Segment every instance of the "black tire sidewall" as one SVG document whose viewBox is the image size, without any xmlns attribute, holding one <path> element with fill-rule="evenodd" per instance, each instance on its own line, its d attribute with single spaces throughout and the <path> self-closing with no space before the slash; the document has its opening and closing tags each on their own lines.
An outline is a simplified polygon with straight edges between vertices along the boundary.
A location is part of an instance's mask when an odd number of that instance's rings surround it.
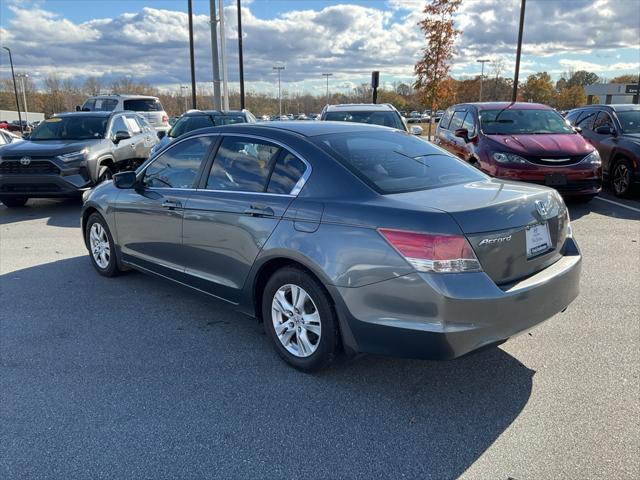
<svg viewBox="0 0 640 480">
<path fill-rule="evenodd" d="M 328 294 L 321 284 L 308 273 L 301 269 L 293 267 L 286 267 L 273 274 L 265 286 L 262 298 L 262 318 L 265 330 L 279 355 L 288 363 L 297 369 L 306 372 L 311 372 L 319 370 L 330 364 L 335 358 L 338 348 L 337 318 Z M 316 351 L 308 357 L 301 358 L 293 355 L 282 345 L 276 334 L 271 317 L 271 304 L 276 291 L 285 284 L 294 284 L 303 288 L 311 297 L 320 315 L 321 329 L 320 342 Z"/>
<path fill-rule="evenodd" d="M 615 163 L 613 170 L 613 174 L 611 176 L 611 186 L 615 195 L 619 197 L 626 197 L 630 193 L 632 186 L 631 182 L 631 178 L 629 178 L 629 184 L 626 191 L 620 193 L 616 191 L 615 184 L 615 177 L 616 171 L 620 165 L 625 165 L 630 175 L 631 175 L 631 166 L 629 162 L 625 159 L 621 159 Z"/>
<path fill-rule="evenodd" d="M 103 217 L 97 213 L 93 213 L 88 218 L 85 230 L 85 239 L 91 262 L 94 267 L 101 275 L 109 277 L 117 275 L 119 272 L 116 255 L 115 245 L 109 228 Z M 100 268 L 93 257 L 91 250 L 90 234 L 91 228 L 96 223 L 100 223 L 106 233 L 109 243 L 111 254 L 109 260 L 109 265 L 104 269 Z"/>
<path fill-rule="evenodd" d="M 113 178 L 113 170 L 108 166 L 101 166 L 99 170 L 97 177 L 96 183 L 99 184 L 105 181 L 109 180 Z M 110 177 L 111 178 L 102 178 L 109 173 Z"/>
</svg>

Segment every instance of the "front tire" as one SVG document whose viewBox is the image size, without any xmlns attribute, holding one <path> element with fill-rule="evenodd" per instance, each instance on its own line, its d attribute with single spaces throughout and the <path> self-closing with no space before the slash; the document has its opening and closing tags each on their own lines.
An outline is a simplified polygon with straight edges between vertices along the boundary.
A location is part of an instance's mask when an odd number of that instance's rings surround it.
<svg viewBox="0 0 640 480">
<path fill-rule="evenodd" d="M 118 266 L 114 242 L 108 226 L 103 217 L 97 213 L 93 213 L 88 218 L 85 231 L 85 238 L 89 251 L 92 264 L 99 274 L 108 277 L 112 277 L 122 273 Z"/>
<path fill-rule="evenodd" d="M 4 198 L 0 198 L 0 200 L 6 207 L 11 208 L 16 208 L 25 206 L 28 200 L 28 197 L 2 197 Z"/>
<path fill-rule="evenodd" d="M 285 267 L 274 274 L 266 284 L 262 299 L 262 310 L 264 327 L 279 355 L 294 368 L 306 372 L 313 372 L 326 367 L 334 360 L 338 350 L 339 337 L 337 327 L 337 318 L 329 296 L 322 284 L 303 269 L 292 267 Z"/>
<path fill-rule="evenodd" d="M 110 167 L 106 165 L 100 168 L 97 181 L 96 183 L 99 184 L 112 179 L 114 173 L 111 167 Z"/>
<path fill-rule="evenodd" d="M 629 161 L 625 159 L 621 159 L 614 166 L 611 182 L 612 187 L 616 196 L 621 197 L 625 197 L 629 195 L 631 191 L 632 184 L 631 180 L 632 172 Z"/>
</svg>

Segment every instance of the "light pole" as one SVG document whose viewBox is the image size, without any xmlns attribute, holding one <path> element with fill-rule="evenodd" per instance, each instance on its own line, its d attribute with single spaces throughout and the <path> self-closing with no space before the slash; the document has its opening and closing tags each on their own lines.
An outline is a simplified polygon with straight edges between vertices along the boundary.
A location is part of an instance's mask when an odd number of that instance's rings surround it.
<svg viewBox="0 0 640 480">
<path fill-rule="evenodd" d="M 29 78 L 28 74 L 21 73 L 16 75 L 17 77 L 21 79 L 21 83 L 23 98 L 23 104 L 25 115 L 25 122 L 28 128 L 28 110 L 26 93 L 25 82 L 25 78 Z"/>
<path fill-rule="evenodd" d="M 276 70 L 278 75 L 278 88 L 279 110 L 279 116 L 283 115 L 282 114 L 282 107 L 281 86 L 281 71 L 285 69 L 285 66 L 281 65 L 275 65 L 277 66 L 273 66 L 273 70 Z"/>
<path fill-rule="evenodd" d="M 243 109 L 245 108 L 245 100 L 244 77 L 243 54 L 242 25 L 241 12 L 241 0 L 237 0 L 237 17 L 238 39 L 239 70 L 240 96 L 240 108 Z"/>
<path fill-rule="evenodd" d="M 491 60 L 485 59 L 478 59 L 477 62 L 481 63 L 481 70 L 480 87 L 479 100 L 481 103 L 482 99 L 483 86 L 484 72 L 484 64 L 490 61 Z"/>
<path fill-rule="evenodd" d="M 181 95 L 183 97 L 184 103 L 184 111 L 185 113 L 188 109 L 187 104 L 187 97 L 185 93 L 183 93 L 184 90 L 188 90 L 189 88 L 189 87 L 184 85 L 180 85 Z"/>
<path fill-rule="evenodd" d="M 322 77 L 323 75 L 326 79 L 326 103 L 328 106 L 329 102 L 329 77 L 333 75 L 332 73 L 322 73 Z"/>
<path fill-rule="evenodd" d="M 12 58 L 11 50 L 7 47 L 1 47 L 8 52 L 9 56 L 12 75 L 16 104 L 17 111 L 19 119 L 21 134 L 23 133 L 23 128 L 19 103 L 17 85 L 15 77 L 14 68 Z"/>
<path fill-rule="evenodd" d="M 518 81 L 519 73 L 521 52 L 523 33 L 524 22 L 525 14 L 526 0 L 521 0 L 520 18 L 519 25 L 518 41 L 517 46 L 516 58 L 514 80 L 512 97 L 512 101 L 514 104 L 517 100 Z"/>
</svg>

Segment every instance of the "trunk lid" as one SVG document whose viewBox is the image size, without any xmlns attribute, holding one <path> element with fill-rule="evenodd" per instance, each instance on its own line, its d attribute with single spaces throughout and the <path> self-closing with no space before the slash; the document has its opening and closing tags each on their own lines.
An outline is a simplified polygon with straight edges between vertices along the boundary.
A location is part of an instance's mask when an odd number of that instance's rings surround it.
<svg viewBox="0 0 640 480">
<path fill-rule="evenodd" d="M 560 259 L 568 227 L 568 217 L 565 205 L 554 190 L 517 182 L 508 182 L 489 180 L 434 189 L 390 195 L 394 200 L 411 204 L 418 204 L 448 212 L 458 224 L 470 243 L 485 272 L 500 286 L 534 274 Z"/>
</svg>

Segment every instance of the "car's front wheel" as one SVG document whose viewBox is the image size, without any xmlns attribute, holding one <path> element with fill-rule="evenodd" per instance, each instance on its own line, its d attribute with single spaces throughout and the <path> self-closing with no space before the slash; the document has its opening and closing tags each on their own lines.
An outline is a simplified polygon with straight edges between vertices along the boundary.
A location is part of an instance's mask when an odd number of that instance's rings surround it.
<svg viewBox="0 0 640 480">
<path fill-rule="evenodd" d="M 621 197 L 625 197 L 630 193 L 632 184 L 631 179 L 631 167 L 629 163 L 626 159 L 622 159 L 616 163 L 613 170 L 612 181 L 612 185 L 615 195 Z"/>
<path fill-rule="evenodd" d="M 99 213 L 94 213 L 88 218 L 85 231 L 86 243 L 88 247 L 92 263 L 95 269 L 103 276 L 111 277 L 119 274 L 121 271 L 118 266 L 115 251 L 115 245 L 107 223 Z"/>
<path fill-rule="evenodd" d="M 271 338 L 277 351 L 284 360 L 297 369 L 308 372 L 319 370 L 329 365 L 337 354 L 339 337 L 337 329 L 337 318 L 329 296 L 323 286 L 312 276 L 301 268 L 287 267 L 276 272 L 267 283 L 264 291 L 262 303 L 263 320 L 266 332 Z"/>
<path fill-rule="evenodd" d="M 25 205 L 28 201 L 28 197 L 2 197 L 0 200 L 6 207 L 11 208 L 21 207 Z"/>
</svg>

